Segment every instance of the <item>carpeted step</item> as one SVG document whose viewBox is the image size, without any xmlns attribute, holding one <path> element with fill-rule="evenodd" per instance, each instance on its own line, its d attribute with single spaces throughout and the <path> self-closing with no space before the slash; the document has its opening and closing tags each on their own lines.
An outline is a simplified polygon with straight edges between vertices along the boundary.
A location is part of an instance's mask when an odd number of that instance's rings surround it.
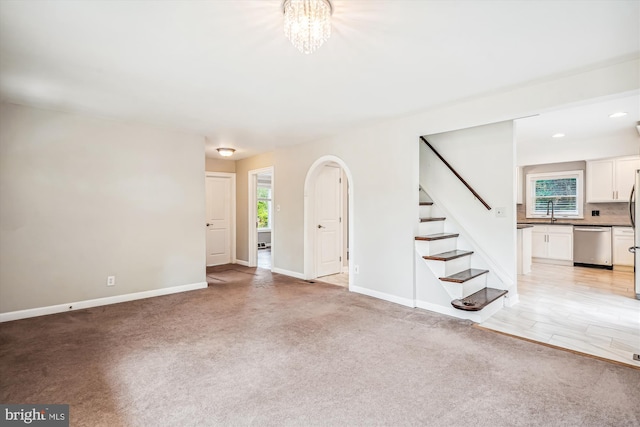
<svg viewBox="0 0 640 427">
<path fill-rule="evenodd" d="M 455 250 L 432 255 L 423 256 L 424 259 L 443 261 L 447 261 L 471 255 L 474 251 Z"/>
<path fill-rule="evenodd" d="M 463 283 L 468 281 L 476 277 L 480 276 L 489 272 L 489 270 L 477 269 L 468 269 L 449 276 L 444 277 L 440 277 L 439 279 L 445 281 L 459 283 Z"/>
<path fill-rule="evenodd" d="M 461 299 L 454 299 L 451 303 L 454 308 L 467 311 L 479 311 L 494 301 L 506 294 L 509 291 L 491 288 L 485 288 L 473 294 Z"/>
<path fill-rule="evenodd" d="M 458 237 L 460 235 L 456 233 L 436 233 L 434 234 L 427 235 L 421 236 L 417 236 L 416 235 L 415 240 L 427 241 L 431 241 L 440 240 Z"/>
</svg>

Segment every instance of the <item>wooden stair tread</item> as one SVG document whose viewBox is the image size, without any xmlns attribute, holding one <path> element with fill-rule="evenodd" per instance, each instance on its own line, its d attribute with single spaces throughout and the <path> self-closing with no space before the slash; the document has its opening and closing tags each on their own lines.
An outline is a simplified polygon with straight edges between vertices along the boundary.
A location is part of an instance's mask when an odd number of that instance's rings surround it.
<svg viewBox="0 0 640 427">
<path fill-rule="evenodd" d="M 429 206 L 433 205 L 433 202 L 429 201 L 421 201 L 420 203 L 419 201 L 419 206 Z"/>
<path fill-rule="evenodd" d="M 420 222 L 441 221 L 443 221 L 447 218 L 443 217 L 426 217 L 424 218 L 420 218 Z"/>
<path fill-rule="evenodd" d="M 440 280 L 451 282 L 459 283 L 463 283 L 476 277 L 480 276 L 489 272 L 489 270 L 477 269 L 468 269 L 446 277 L 440 277 Z"/>
<path fill-rule="evenodd" d="M 471 255 L 474 251 L 454 250 L 452 251 L 445 252 L 438 254 L 423 256 L 424 259 L 444 261 L 452 260 L 458 258 Z"/>
<path fill-rule="evenodd" d="M 485 307 L 494 301 L 506 294 L 508 291 L 499 289 L 489 288 L 484 288 L 473 294 L 461 299 L 454 299 L 451 303 L 454 308 L 467 311 L 478 311 Z"/>
<path fill-rule="evenodd" d="M 429 241 L 440 240 L 458 237 L 460 235 L 456 233 L 435 233 L 437 234 L 433 234 L 421 236 L 416 236 L 414 240 Z"/>
</svg>

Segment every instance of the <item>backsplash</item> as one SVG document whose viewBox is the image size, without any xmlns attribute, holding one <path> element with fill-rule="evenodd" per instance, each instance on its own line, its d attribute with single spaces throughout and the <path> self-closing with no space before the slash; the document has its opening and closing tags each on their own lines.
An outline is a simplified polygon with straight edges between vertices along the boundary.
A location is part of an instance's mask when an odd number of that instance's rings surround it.
<svg viewBox="0 0 640 427">
<path fill-rule="evenodd" d="M 578 225 L 582 224 L 587 225 L 619 225 L 630 226 L 628 207 L 628 203 L 586 203 L 584 206 L 584 219 L 567 219 L 559 218 L 558 222 L 569 222 Z M 522 223 L 549 223 L 549 219 L 531 218 L 526 218 L 526 213 L 525 204 L 517 204 L 517 222 Z M 591 216 L 592 210 L 600 210 L 600 216 Z"/>
</svg>

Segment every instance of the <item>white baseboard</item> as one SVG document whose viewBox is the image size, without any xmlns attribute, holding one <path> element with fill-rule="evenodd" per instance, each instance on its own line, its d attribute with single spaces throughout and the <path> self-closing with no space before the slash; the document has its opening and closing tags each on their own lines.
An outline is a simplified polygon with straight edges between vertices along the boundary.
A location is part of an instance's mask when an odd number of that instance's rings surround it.
<svg viewBox="0 0 640 427">
<path fill-rule="evenodd" d="M 398 304 L 405 306 L 414 308 L 415 306 L 414 301 L 411 299 L 401 297 L 377 291 L 369 289 L 356 286 L 350 286 L 349 290 L 353 292 L 358 293 L 380 299 Z"/>
<path fill-rule="evenodd" d="M 242 266 L 249 267 L 249 262 L 247 261 L 237 259 L 236 258 L 235 263 L 240 265 Z"/>
<path fill-rule="evenodd" d="M 272 272 L 285 275 L 304 280 L 305 278 L 304 274 L 283 269 L 272 267 Z"/>
<path fill-rule="evenodd" d="M 511 307 L 515 305 L 519 302 L 519 294 L 509 291 L 504 297 L 504 303 L 505 307 Z"/>
<path fill-rule="evenodd" d="M 76 310 L 130 301 L 171 294 L 207 288 L 207 282 L 201 282 L 199 283 L 156 289 L 148 291 L 138 292 L 88 300 L 67 303 L 50 306 L 35 308 L 3 313 L 0 313 L 0 323 L 10 321 Z"/>
<path fill-rule="evenodd" d="M 573 266 L 573 262 L 571 261 L 542 258 L 532 258 L 532 263 L 552 264 L 552 265 Z"/>
</svg>

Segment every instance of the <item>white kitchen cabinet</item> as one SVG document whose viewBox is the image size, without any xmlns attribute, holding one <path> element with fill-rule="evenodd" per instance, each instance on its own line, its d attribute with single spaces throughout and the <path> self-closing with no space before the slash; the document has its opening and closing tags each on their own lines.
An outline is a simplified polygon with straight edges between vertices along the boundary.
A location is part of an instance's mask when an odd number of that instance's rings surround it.
<svg viewBox="0 0 640 427">
<path fill-rule="evenodd" d="M 634 267 L 634 255 L 627 250 L 634 245 L 634 230 L 630 227 L 613 227 L 613 231 L 612 235 L 613 240 L 612 244 L 613 260 L 614 268 L 618 266 L 630 267 Z"/>
<path fill-rule="evenodd" d="M 635 180 L 635 170 L 640 168 L 640 156 L 629 156 L 616 158 L 587 161 L 586 176 L 586 198 L 588 203 L 615 202 L 624 202 L 628 201 L 630 192 Z"/>
<path fill-rule="evenodd" d="M 573 226 L 559 225 L 534 225 L 532 233 L 532 255 L 538 262 L 553 261 L 573 262 Z"/>
</svg>

